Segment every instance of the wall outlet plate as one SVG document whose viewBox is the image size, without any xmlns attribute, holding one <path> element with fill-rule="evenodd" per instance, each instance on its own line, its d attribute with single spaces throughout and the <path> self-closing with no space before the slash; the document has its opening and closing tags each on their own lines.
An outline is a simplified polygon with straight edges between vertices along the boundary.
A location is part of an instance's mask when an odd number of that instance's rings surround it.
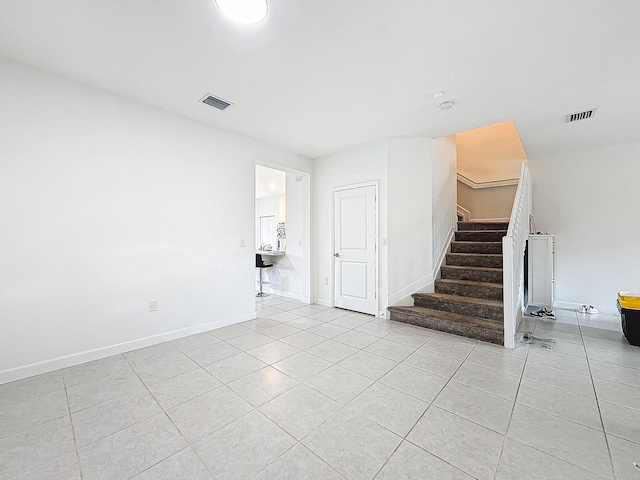
<svg viewBox="0 0 640 480">
<path fill-rule="evenodd" d="M 156 299 L 154 300 L 150 300 L 149 303 L 149 311 L 152 312 L 158 311 L 158 300 Z"/>
</svg>

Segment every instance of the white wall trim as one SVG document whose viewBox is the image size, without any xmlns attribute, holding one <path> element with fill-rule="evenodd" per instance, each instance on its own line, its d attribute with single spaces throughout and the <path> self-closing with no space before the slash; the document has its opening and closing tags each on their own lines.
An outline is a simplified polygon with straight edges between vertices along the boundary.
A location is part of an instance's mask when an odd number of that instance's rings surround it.
<svg viewBox="0 0 640 480">
<path fill-rule="evenodd" d="M 580 303 L 559 301 L 553 301 L 553 308 L 566 309 L 576 311 L 580 308 L 583 304 L 590 305 L 589 302 Z M 596 306 L 600 313 L 618 315 L 619 313 L 616 307 Z M 597 314 L 593 315 L 589 315 L 595 320 L 597 320 Z"/>
<path fill-rule="evenodd" d="M 477 182 L 462 174 L 458 172 L 457 175 L 457 180 L 463 183 L 473 189 L 477 189 L 497 187 L 517 185 L 519 181 L 519 178 L 510 178 L 494 180 L 482 182 Z"/>
<path fill-rule="evenodd" d="M 462 216 L 463 220 L 461 221 L 470 221 L 471 219 L 471 212 L 465 208 L 460 205 L 456 206 L 456 214 Z"/>
<path fill-rule="evenodd" d="M 413 303 L 411 296 L 413 293 L 420 292 L 433 292 L 435 279 L 438 278 L 439 272 L 449 250 L 450 244 L 453 238 L 455 231 L 454 227 L 450 227 L 444 247 L 443 249 L 434 263 L 434 267 L 432 273 L 423 277 L 388 297 L 388 303 L 390 306 L 407 305 L 412 305 Z"/>
<path fill-rule="evenodd" d="M 443 248 L 434 264 L 433 270 L 430 276 L 435 280 L 438 276 L 446 257 L 446 254 L 449 253 L 451 243 L 453 239 L 455 233 L 456 227 L 452 226 L 449 230 L 447 237 L 447 239 L 444 244 Z"/>
<path fill-rule="evenodd" d="M 0 371 L 0 384 L 9 382 L 69 367 L 146 347 L 208 331 L 254 319 L 256 318 L 256 312 L 184 328 L 109 346 L 34 363 L 6 370 Z"/>
<path fill-rule="evenodd" d="M 319 305 L 327 307 L 332 307 L 331 301 L 322 299 L 318 299 L 316 303 Z"/>
<path fill-rule="evenodd" d="M 271 294 L 288 298 L 302 301 L 302 298 L 300 294 L 296 294 L 289 292 L 285 291 L 271 290 Z"/>
<path fill-rule="evenodd" d="M 432 288 L 434 280 L 431 274 L 423 277 L 388 297 L 388 303 L 390 306 L 407 305 L 411 305 L 412 303 L 407 304 L 402 300 L 406 301 L 414 293 Z"/>
</svg>

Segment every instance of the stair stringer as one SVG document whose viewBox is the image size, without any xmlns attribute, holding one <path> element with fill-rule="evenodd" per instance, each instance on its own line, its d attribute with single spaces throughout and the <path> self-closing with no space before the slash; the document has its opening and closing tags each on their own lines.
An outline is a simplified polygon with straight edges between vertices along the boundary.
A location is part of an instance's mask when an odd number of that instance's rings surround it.
<svg viewBox="0 0 640 480">
<path fill-rule="evenodd" d="M 450 252 L 450 245 L 454 237 L 456 229 L 452 227 L 448 231 L 447 241 L 444 242 L 444 247 L 439 254 L 438 258 L 434 262 L 434 267 L 431 273 L 389 296 L 388 301 L 388 306 L 406 306 L 413 305 L 413 299 L 411 295 L 415 293 L 433 293 L 435 290 L 435 280 L 440 278 L 440 274 L 441 268 L 446 259 L 446 255 Z"/>
</svg>

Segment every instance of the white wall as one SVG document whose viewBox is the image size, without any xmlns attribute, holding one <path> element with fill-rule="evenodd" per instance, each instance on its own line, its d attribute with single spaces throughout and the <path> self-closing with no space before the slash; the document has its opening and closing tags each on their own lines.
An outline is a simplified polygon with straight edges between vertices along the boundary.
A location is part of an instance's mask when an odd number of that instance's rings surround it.
<svg viewBox="0 0 640 480">
<path fill-rule="evenodd" d="M 517 185 L 509 185 L 474 189 L 462 182 L 458 181 L 457 186 L 458 191 L 457 196 L 457 203 L 470 212 L 470 220 L 484 220 L 509 219 L 513 206 Z"/>
<path fill-rule="evenodd" d="M 432 146 L 432 182 L 431 186 L 432 194 L 432 270 L 431 276 L 434 280 L 438 276 L 440 267 L 449 248 L 450 242 L 457 225 L 456 206 L 457 166 L 457 155 L 456 134 L 451 136 L 434 139 Z"/>
<path fill-rule="evenodd" d="M 302 296 L 302 292 L 304 265 L 304 251 L 302 239 L 302 233 L 304 221 L 302 213 L 305 202 L 304 185 L 301 181 L 296 181 L 296 174 L 286 173 L 286 208 L 287 212 L 286 231 L 286 255 L 279 260 L 276 266 L 283 280 L 279 289 L 282 294 L 299 300 Z"/>
<path fill-rule="evenodd" d="M 378 233 L 379 262 L 378 269 L 379 283 L 378 288 L 379 310 L 385 309 L 388 289 L 387 247 L 380 247 L 380 239 L 387 236 L 387 144 L 386 139 L 372 142 L 338 153 L 316 159 L 314 166 L 314 184 L 313 182 L 315 232 L 314 237 L 315 296 L 319 304 L 330 305 L 332 300 L 333 270 L 332 207 L 333 197 L 332 188 L 375 180 L 379 181 L 377 205 L 378 209 Z M 323 285 L 326 278 L 329 285 Z"/>
<path fill-rule="evenodd" d="M 332 297 L 333 271 L 332 240 L 332 188 L 376 179 L 379 183 L 378 208 L 379 227 L 378 234 L 379 264 L 378 275 L 379 287 L 378 291 L 379 311 L 384 311 L 387 306 L 412 303 L 411 292 L 433 290 L 433 278 L 437 272 L 433 252 L 437 250 L 436 261 L 446 249 L 455 224 L 455 197 L 456 161 L 455 140 L 454 136 L 436 140 L 425 138 L 391 138 L 370 143 L 316 160 L 314 173 L 316 234 L 318 303 L 330 305 Z M 330 285 L 323 285 L 326 278 Z M 383 245 L 385 238 L 389 246 Z"/>
<path fill-rule="evenodd" d="M 412 304 L 411 294 L 426 287 L 433 280 L 431 275 L 433 266 L 430 253 L 432 249 L 432 138 L 389 138 L 388 143 L 388 212 L 389 304 Z"/>
<path fill-rule="evenodd" d="M 537 230 L 556 234 L 555 273 L 555 298 L 557 306 L 595 305 L 602 311 L 614 311 L 617 291 L 624 289 L 640 290 L 640 267 L 639 254 L 640 224 L 638 220 L 638 207 L 640 203 L 640 141 L 596 150 L 578 151 L 556 156 L 530 159 L 529 166 L 533 180 L 533 210 Z"/>
<path fill-rule="evenodd" d="M 223 324 L 254 317 L 254 173 L 257 160 L 310 172 L 311 160 L 31 68 L 2 60 L 0 68 L 0 250 L 0 383 Z M 159 312 L 148 312 L 149 299 L 159 299 Z"/>
</svg>

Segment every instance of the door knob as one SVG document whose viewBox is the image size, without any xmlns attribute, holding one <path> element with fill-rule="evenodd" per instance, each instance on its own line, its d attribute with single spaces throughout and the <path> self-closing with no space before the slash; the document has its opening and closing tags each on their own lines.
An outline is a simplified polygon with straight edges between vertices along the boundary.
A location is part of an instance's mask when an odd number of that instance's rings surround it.
<svg viewBox="0 0 640 480">
<path fill-rule="evenodd" d="M 339 253 L 335 253 L 334 256 L 336 257 L 340 257 L 340 254 Z"/>
</svg>

